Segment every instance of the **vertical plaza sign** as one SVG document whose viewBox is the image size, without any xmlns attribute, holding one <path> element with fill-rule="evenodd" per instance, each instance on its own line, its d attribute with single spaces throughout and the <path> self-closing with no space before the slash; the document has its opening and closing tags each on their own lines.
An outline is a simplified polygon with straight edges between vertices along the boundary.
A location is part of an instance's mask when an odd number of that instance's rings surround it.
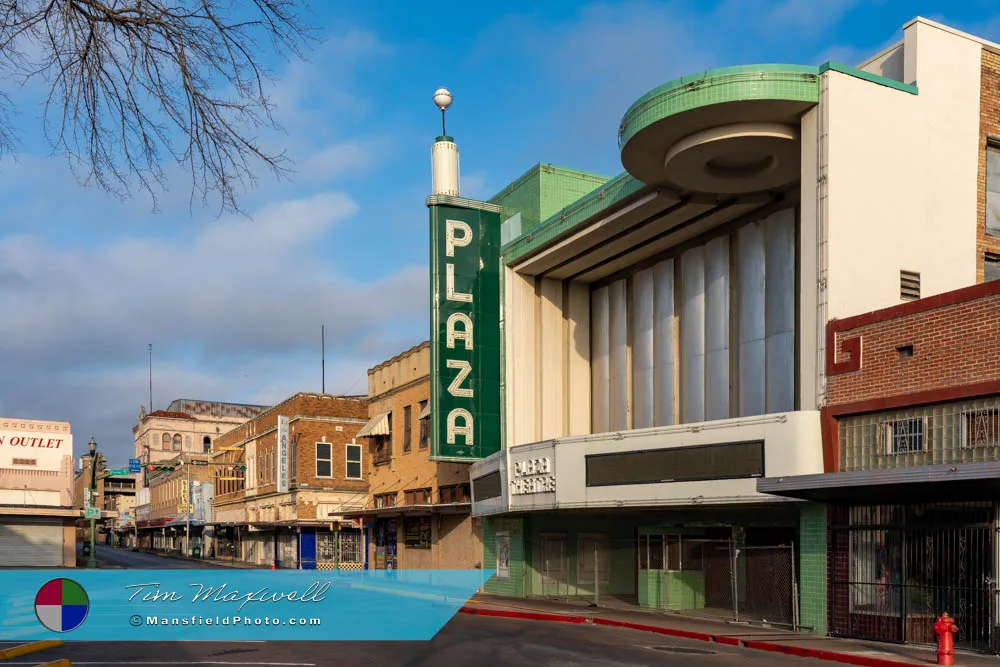
<svg viewBox="0 0 1000 667">
<path fill-rule="evenodd" d="M 501 208 L 496 205 L 437 194 L 429 198 L 431 249 L 430 265 L 431 277 L 431 459 L 436 460 L 467 461 L 485 458 L 501 449 L 500 240 Z"/>
</svg>

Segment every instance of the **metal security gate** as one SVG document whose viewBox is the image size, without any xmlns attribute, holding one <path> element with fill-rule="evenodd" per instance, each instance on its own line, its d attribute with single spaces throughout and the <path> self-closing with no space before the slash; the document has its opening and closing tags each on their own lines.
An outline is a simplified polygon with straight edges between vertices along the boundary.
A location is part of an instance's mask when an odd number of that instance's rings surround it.
<svg viewBox="0 0 1000 667">
<path fill-rule="evenodd" d="M 996 515 L 993 503 L 959 503 L 949 504 L 857 506 L 831 507 L 832 635 L 902 643 L 934 643 L 933 622 L 946 611 L 955 618 L 959 629 L 955 639 L 958 648 L 983 652 L 995 652 L 996 556 Z"/>
<path fill-rule="evenodd" d="M 59 525 L 27 524 L 0 524 L 0 553 L 5 567 L 62 567 L 64 550 L 63 545 L 63 527 Z"/>
</svg>

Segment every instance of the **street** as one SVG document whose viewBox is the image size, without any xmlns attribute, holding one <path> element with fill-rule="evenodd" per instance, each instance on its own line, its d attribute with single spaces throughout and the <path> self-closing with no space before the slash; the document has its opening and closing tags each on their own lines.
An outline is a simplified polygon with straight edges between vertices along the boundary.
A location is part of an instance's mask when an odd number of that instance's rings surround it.
<svg viewBox="0 0 1000 667">
<path fill-rule="evenodd" d="M 153 641 L 119 642 L 80 642 L 67 640 L 64 646 L 3 662 L 7 665 L 34 665 L 66 657 L 75 665 L 107 666 L 146 665 L 220 665 L 271 667 L 379 666 L 434 667 L 443 664 L 473 664 L 499 667 L 528 664 L 538 667 L 592 667 L 603 666 L 638 667 L 679 663 L 741 666 L 764 665 L 787 666 L 819 663 L 808 660 L 625 629 L 475 616 L 459 613 L 429 642 L 157 642 Z M 101 562 L 108 565 L 141 569 L 193 569 L 218 566 L 99 546 L 97 552 Z M 149 628 L 143 631 L 153 639 Z"/>
<path fill-rule="evenodd" d="M 96 550 L 99 563 L 130 569 L 188 569 L 223 568 L 227 566 L 203 561 L 188 561 L 179 559 L 163 557 L 142 552 L 133 552 L 128 549 L 117 549 L 104 545 L 98 544 Z"/>
<path fill-rule="evenodd" d="M 525 620 L 489 618 L 458 614 L 432 641 L 424 643 L 404 642 L 301 642 L 217 643 L 185 642 L 179 643 L 131 642 L 127 643 L 67 642 L 64 646 L 32 656 L 6 661 L 5 665 L 37 665 L 41 662 L 67 658 L 76 666 L 151 665 L 220 665 L 276 667 L 374 666 L 438 667 L 443 664 L 492 666 L 499 667 L 529 665 L 536 667 L 641 667 L 683 663 L 719 666 L 781 666 L 823 664 L 817 661 L 666 637 L 640 631 Z"/>
</svg>

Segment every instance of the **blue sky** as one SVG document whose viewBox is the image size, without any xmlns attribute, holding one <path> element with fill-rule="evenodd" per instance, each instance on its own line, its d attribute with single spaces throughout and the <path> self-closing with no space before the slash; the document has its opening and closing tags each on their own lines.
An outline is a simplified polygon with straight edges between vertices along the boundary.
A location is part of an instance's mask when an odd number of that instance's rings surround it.
<svg viewBox="0 0 1000 667">
<path fill-rule="evenodd" d="M 621 171 L 614 136 L 622 114 L 639 95 L 673 78 L 711 67 L 768 62 L 817 64 L 831 59 L 853 65 L 901 37 L 900 27 L 915 15 L 925 16 L 996 41 L 1000 39 L 1000 10 L 986 0 L 957 3 L 907 1 L 791 0 L 731 2 L 359 3 L 315 2 L 312 9 L 325 37 L 304 63 L 274 62 L 278 77 L 271 91 L 285 134 L 264 136 L 269 145 L 287 148 L 297 170 L 289 182 L 263 177 L 257 190 L 241 200 L 251 218 L 216 217 L 216 209 L 189 209 L 187 183 L 176 171 L 157 215 L 145 195 L 123 203 L 75 182 L 63 158 L 51 155 L 41 138 L 36 90 L 13 91 L 8 81 L 0 84 L 18 103 L 21 146 L 16 160 L 0 156 L 0 415 L 71 421 L 79 454 L 91 436 L 121 463 L 129 456 L 139 405 L 148 403 L 147 343 L 153 343 L 154 408 L 162 409 L 174 397 L 272 403 L 298 391 L 320 391 L 320 325 L 327 325 L 327 391 L 365 393 L 367 368 L 428 337 L 427 212 L 423 202 L 430 186 L 429 146 L 441 128 L 431 93 L 442 84 L 455 93 L 447 127 L 460 146 L 464 196 L 487 199 L 539 160 L 615 176 Z"/>
</svg>

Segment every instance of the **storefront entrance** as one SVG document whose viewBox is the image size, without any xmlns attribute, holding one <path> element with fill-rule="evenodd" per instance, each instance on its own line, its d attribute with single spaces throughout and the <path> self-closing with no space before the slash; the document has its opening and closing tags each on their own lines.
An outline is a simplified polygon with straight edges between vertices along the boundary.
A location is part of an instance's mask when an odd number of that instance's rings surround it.
<svg viewBox="0 0 1000 667">
<path fill-rule="evenodd" d="M 931 626 L 939 615 L 946 611 L 954 617 L 959 628 L 956 638 L 957 648 L 985 652 L 996 652 L 996 510 L 992 502 L 919 505 L 841 506 L 831 507 L 831 565 L 833 570 L 831 596 L 831 634 L 890 642 L 934 643 L 936 639 Z"/>
<path fill-rule="evenodd" d="M 375 541 L 375 569 L 398 569 L 397 554 L 397 547 L 398 521 L 394 519 L 377 519 L 374 525 Z"/>
</svg>

